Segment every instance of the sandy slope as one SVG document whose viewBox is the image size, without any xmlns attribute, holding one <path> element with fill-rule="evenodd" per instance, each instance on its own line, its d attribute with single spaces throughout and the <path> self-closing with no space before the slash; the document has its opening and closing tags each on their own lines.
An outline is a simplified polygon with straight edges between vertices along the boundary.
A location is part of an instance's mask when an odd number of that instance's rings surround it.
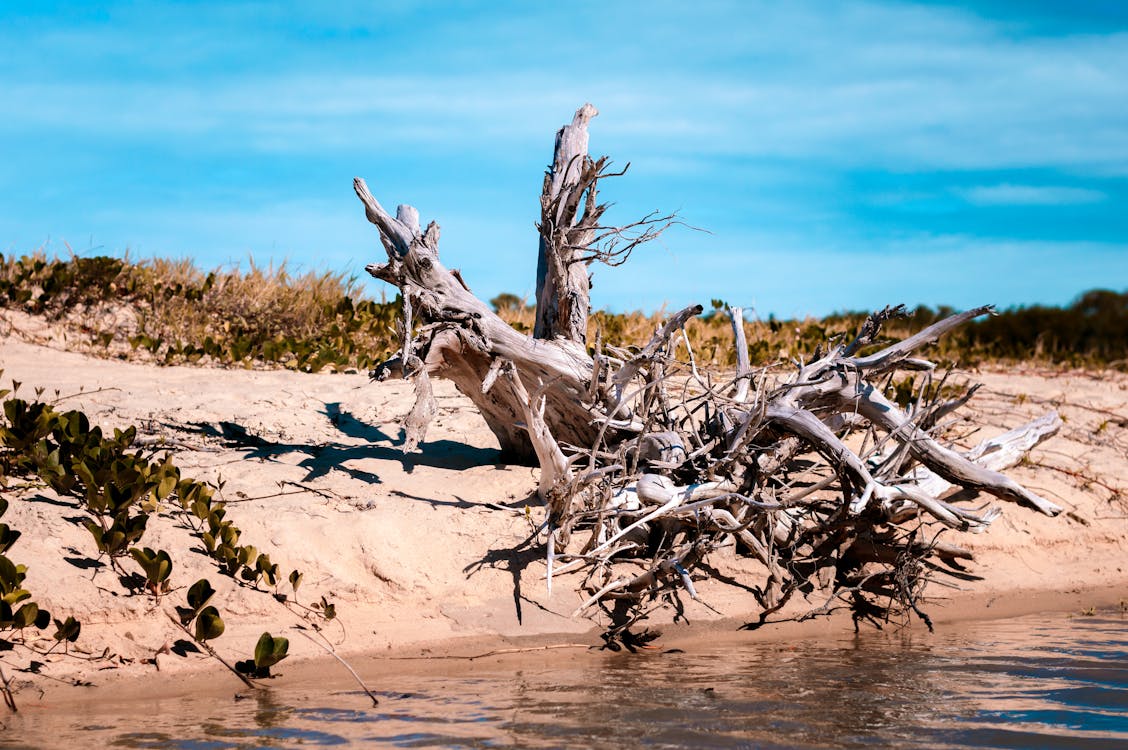
<svg viewBox="0 0 1128 750">
<path fill-rule="evenodd" d="M 444 382 L 437 383 L 438 417 L 420 454 L 403 456 L 398 418 L 410 408 L 410 391 L 404 383 L 370 384 L 365 376 L 153 366 L 93 358 L 8 338 L 0 339 L 2 380 L 20 380 L 26 398 L 37 385 L 67 398 L 59 406 L 82 409 L 105 428 L 137 425 L 142 434 L 166 438 L 185 476 L 224 482 L 223 496 L 245 542 L 269 553 L 286 573 L 296 567 L 306 574 L 298 599 L 307 603 L 323 594 L 335 602 L 341 617 L 324 631 L 343 653 L 432 646 L 470 635 L 494 644 L 513 637 L 555 634 L 597 642 L 590 621 L 569 619 L 578 597 L 566 580 L 558 581 L 552 599 L 546 597 L 540 551 L 520 547 L 541 514 L 534 494 L 536 470 L 499 464 L 496 443 L 468 402 Z M 978 556 L 972 568 L 986 579 L 962 584 L 964 591 L 937 589 L 935 594 L 950 598 L 931 609 L 941 620 L 982 611 L 998 598 L 1035 610 L 1044 592 L 1099 591 L 1101 602 L 1128 596 L 1128 504 L 1068 473 L 1082 471 L 1128 493 L 1128 376 L 1111 373 L 1028 374 L 1011 371 L 975 373 L 986 386 L 971 413 L 984 430 L 968 438 L 969 444 L 1058 407 L 1067 421 L 1065 431 L 1033 453 L 1033 461 L 1066 470 L 1022 465 L 1012 475 L 1071 510 L 1056 520 L 1004 503 L 1004 516 L 984 535 L 947 538 L 971 546 Z M 27 586 L 57 617 L 72 613 L 83 622 L 82 652 L 117 655 L 109 660 L 52 659 L 39 678 L 20 673 L 20 680 L 81 677 L 105 682 L 110 663 L 115 674 L 152 674 L 153 666 L 141 663 L 180 635 L 162 612 L 183 599 L 182 589 L 156 604 L 148 597 L 128 595 L 113 573 L 98 562 L 80 510 L 46 492 L 7 490 L 16 499 L 3 521 L 25 533 L 9 555 L 29 567 Z M 237 586 L 194 550 L 198 543 L 176 518 L 162 517 L 151 524 L 143 544 L 168 550 L 174 559 L 173 584 L 182 587 L 208 576 L 228 630 L 214 645 L 228 658 L 246 658 L 263 629 L 290 636 L 292 652 L 299 657 L 321 653 L 290 629 L 302 619 L 263 592 Z M 714 582 L 698 586 L 704 600 L 736 623 L 757 609 L 747 590 Z M 163 673 L 216 667 L 204 657 L 159 656 Z M 714 562 L 728 573 L 757 572 L 753 563 L 732 557 Z M 686 616 L 695 623 L 719 616 L 691 602 Z M 9 653 L 4 664 L 22 666 L 28 658 Z"/>
</svg>

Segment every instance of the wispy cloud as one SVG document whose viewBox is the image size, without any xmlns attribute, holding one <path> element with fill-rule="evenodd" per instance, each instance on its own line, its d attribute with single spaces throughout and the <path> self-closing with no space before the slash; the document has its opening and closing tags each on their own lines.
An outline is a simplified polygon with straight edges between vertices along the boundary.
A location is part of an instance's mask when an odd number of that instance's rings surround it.
<svg viewBox="0 0 1128 750">
<path fill-rule="evenodd" d="M 971 204 L 982 206 L 1040 206 L 1075 205 L 1096 203 L 1109 199 L 1106 194 L 1098 190 L 1077 187 L 1057 186 L 1040 186 L 1004 183 L 990 186 L 979 186 L 957 190 L 958 194 Z"/>
<path fill-rule="evenodd" d="M 766 158 L 818 158 L 839 166 L 863 163 L 910 169 L 1091 165 L 1128 171 L 1128 78 L 1128 34 L 1014 37 L 1008 27 L 956 9 L 858 2 L 834 6 L 799 4 L 708 3 L 666 8 L 670 17 L 621 29 L 623 11 L 607 11 L 605 23 L 579 27 L 558 17 L 560 34 L 549 34 L 532 18 L 471 20 L 462 27 L 438 22 L 420 42 L 448 64 L 412 71 L 396 55 L 417 62 L 419 52 L 402 44 L 358 61 L 350 52 L 359 42 L 335 39 L 343 54 L 279 56 L 269 66 L 250 62 L 257 37 L 239 38 L 242 28 L 204 36 L 194 23 L 156 31 L 124 26 L 72 32 L 61 46 L 58 31 L 27 41 L 7 38 L 9 45 L 38 45 L 48 61 L 32 77 L 6 81 L 6 97 L 14 114 L 2 126 L 8 132 L 46 127 L 133 137 L 196 136 L 214 145 L 278 152 L 349 149 L 373 141 L 386 147 L 465 143 L 469 134 L 502 140 L 543 138 L 544 125 L 590 99 L 607 113 L 597 127 L 599 138 L 648 150 L 659 143 L 671 156 L 689 153 Z M 66 58 L 84 53 L 84 46 L 123 58 L 132 50 L 146 63 L 108 80 Z M 161 47 L 180 53 L 200 74 L 186 77 L 147 62 L 166 59 Z M 587 35 L 584 74 L 571 70 L 578 33 Z M 238 65 L 232 72 L 210 64 L 228 43 Z M 477 63 L 456 64 L 469 49 L 487 53 Z"/>
</svg>

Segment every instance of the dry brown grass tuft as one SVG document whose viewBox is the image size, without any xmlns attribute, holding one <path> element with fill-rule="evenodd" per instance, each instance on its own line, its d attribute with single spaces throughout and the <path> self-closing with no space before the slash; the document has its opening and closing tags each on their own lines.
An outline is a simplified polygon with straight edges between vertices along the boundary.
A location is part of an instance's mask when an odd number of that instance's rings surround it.
<svg viewBox="0 0 1128 750">
<path fill-rule="evenodd" d="M 203 341 L 206 336 L 223 335 L 234 328 L 256 333 L 267 338 L 309 338 L 318 336 L 334 322 L 338 306 L 347 298 L 359 298 L 356 279 L 339 273 L 310 271 L 294 276 L 285 265 L 261 267 L 251 262 L 248 272 L 233 269 L 214 271 L 206 276 L 188 262 L 155 260 L 138 263 L 137 271 L 148 276 L 147 285 L 156 293 L 149 295 L 144 328 L 148 334 L 184 341 Z M 165 290 L 175 290 L 173 294 L 159 294 Z"/>
</svg>

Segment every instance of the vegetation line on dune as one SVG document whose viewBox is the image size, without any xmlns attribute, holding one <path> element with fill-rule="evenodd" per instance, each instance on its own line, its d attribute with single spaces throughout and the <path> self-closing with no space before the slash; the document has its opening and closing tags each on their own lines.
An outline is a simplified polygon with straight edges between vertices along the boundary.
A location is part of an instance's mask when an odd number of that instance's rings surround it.
<svg viewBox="0 0 1128 750">
<path fill-rule="evenodd" d="M 282 367 L 303 372 L 365 370 L 392 355 L 399 345 L 395 321 L 403 305 L 398 294 L 392 301 L 366 299 L 355 279 L 332 273 L 291 274 L 285 266 L 202 271 L 189 262 L 155 259 L 136 261 L 107 257 L 52 259 L 36 254 L 21 257 L 0 256 L 0 308 L 23 311 L 52 323 L 67 336 L 68 344 L 102 355 L 169 364 Z M 958 330 L 938 344 L 937 358 L 969 365 L 1021 361 L 1071 366 L 1128 367 L 1128 291 L 1092 290 L 1082 294 L 1066 308 L 1033 306 L 1007 310 Z M 795 360 L 829 338 L 855 336 L 869 312 L 841 312 L 819 319 L 746 321 L 744 325 L 752 366 Z M 713 300 L 711 309 L 687 322 L 685 333 L 701 365 L 735 366 L 733 335 L 722 300 Z M 646 341 L 663 320 L 663 314 L 592 312 L 588 340 L 628 346 Z M 918 306 L 906 318 L 888 321 L 884 334 L 892 340 L 908 337 L 954 312 L 951 308 Z M 534 309 L 514 294 L 501 294 L 490 301 L 503 319 L 522 333 L 534 329 Z"/>
</svg>

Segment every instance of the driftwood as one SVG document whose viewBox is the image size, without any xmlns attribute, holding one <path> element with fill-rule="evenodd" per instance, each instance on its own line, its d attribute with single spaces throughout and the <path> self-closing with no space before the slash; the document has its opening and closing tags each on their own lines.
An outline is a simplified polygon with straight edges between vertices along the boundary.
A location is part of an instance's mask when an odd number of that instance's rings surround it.
<svg viewBox="0 0 1128 750">
<path fill-rule="evenodd" d="M 542 195 L 535 328 L 533 337 L 517 332 L 473 295 L 459 273 L 445 268 L 439 260 L 437 223 L 421 229 L 416 209 L 401 205 L 393 218 L 358 177 L 353 185 L 386 250 L 387 262 L 366 267 L 372 275 L 397 287 L 403 295 L 402 350 L 372 371 L 373 378 L 406 377 L 415 382 L 416 402 L 406 421 L 406 450 L 418 446 L 435 411 L 429 378 L 444 377 L 475 403 L 506 454 L 541 465 L 540 495 L 548 509 L 544 533 L 548 585 L 563 575 L 578 575 L 584 595 L 575 613 L 605 610 L 613 615 L 611 633 L 622 633 L 652 606 L 698 596 L 693 582 L 710 553 L 730 546 L 762 563 L 763 580 L 751 581 L 767 618 L 797 593 L 820 596 L 819 613 L 844 604 L 861 620 L 916 610 L 924 583 L 945 565 L 970 554 L 937 538 L 941 530 L 983 531 L 1000 512 L 996 507 L 971 508 L 946 495 L 952 491 L 981 492 L 1054 516 L 1062 509 L 998 472 L 1061 426 L 1054 414 L 965 454 L 941 442 L 942 421 L 975 391 L 941 401 L 928 376 L 918 398 L 906 407 L 889 400 L 881 384 L 899 370 L 934 371 L 919 351 L 955 327 L 991 311 L 987 306 L 951 316 L 902 341 L 878 348 L 882 323 L 905 312 L 900 306 L 875 312 L 851 342 L 834 342 L 788 371 L 778 366 L 756 370 L 749 363 L 741 309 L 731 308 L 737 366 L 734 378 L 717 381 L 697 370 L 683 326 L 703 309 L 694 305 L 674 314 L 644 347 L 628 350 L 586 341 L 591 262 L 621 263 L 636 246 L 660 234 L 676 217 L 652 215 L 624 227 L 604 226 L 596 187 L 609 173 L 607 158 L 589 158 L 587 125 L 597 111 L 586 104 L 559 133 Z"/>
</svg>

